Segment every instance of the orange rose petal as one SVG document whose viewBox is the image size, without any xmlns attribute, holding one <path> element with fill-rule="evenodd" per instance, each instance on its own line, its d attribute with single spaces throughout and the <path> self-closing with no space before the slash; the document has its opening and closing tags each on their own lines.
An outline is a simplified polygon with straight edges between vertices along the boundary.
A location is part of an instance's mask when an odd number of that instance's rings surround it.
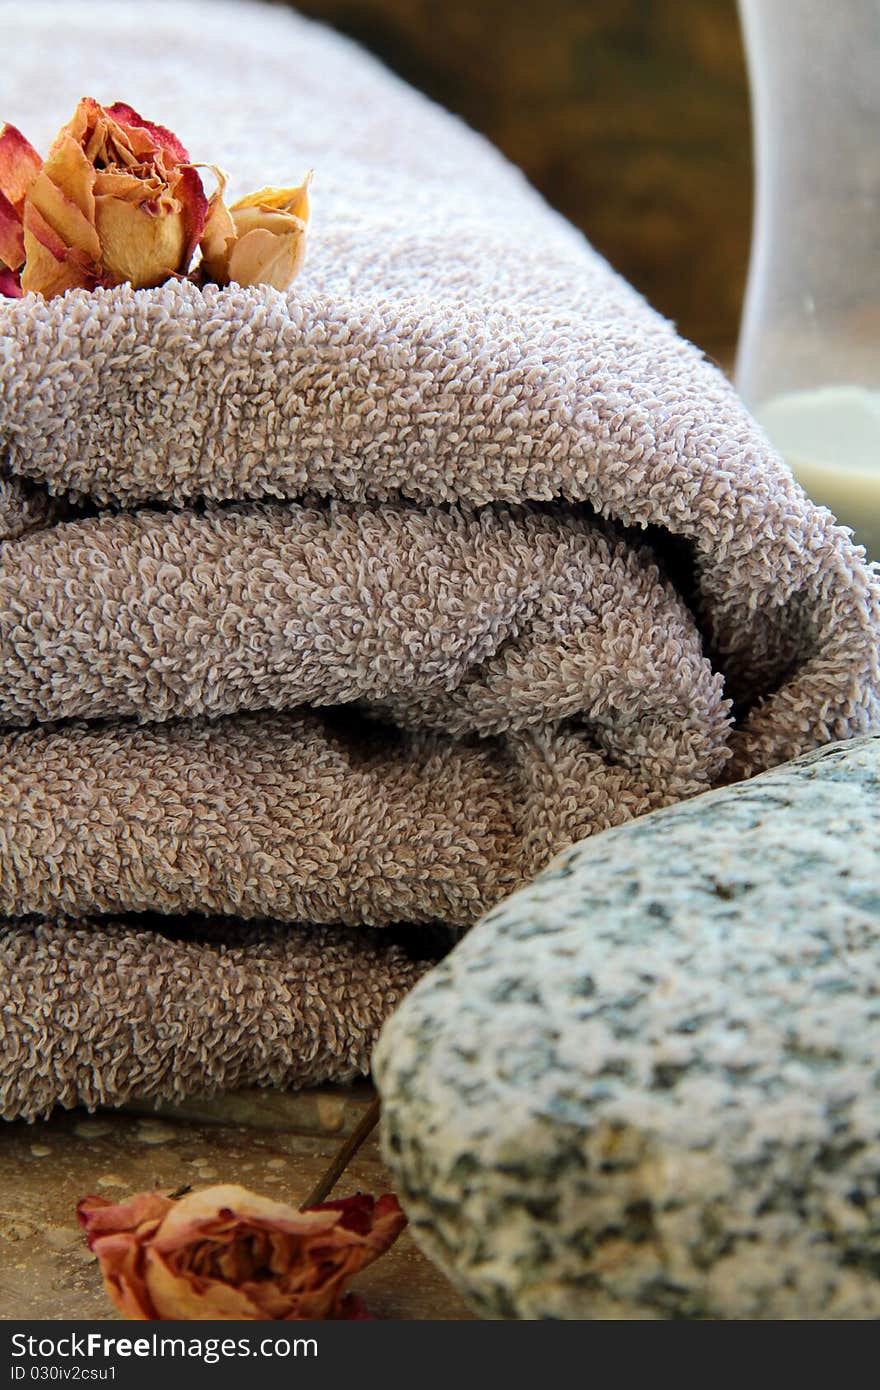
<svg viewBox="0 0 880 1390">
<path fill-rule="evenodd" d="M 183 268 L 186 243 L 186 224 L 182 210 L 173 211 L 171 200 L 155 212 L 133 201 L 101 195 L 96 198 L 96 223 L 101 246 L 106 277 L 112 283 L 130 282 L 136 289 L 159 285 Z"/>
<path fill-rule="evenodd" d="M 274 1283 L 267 1280 L 255 1281 L 245 1281 L 239 1286 L 254 1305 L 259 1308 L 261 1317 L 279 1320 L 295 1320 L 304 1316 L 300 1313 L 297 1295 L 289 1292 L 287 1282 L 283 1277 L 279 1277 Z M 325 1298 L 325 1311 L 315 1314 L 316 1317 L 327 1317 L 335 1301 L 335 1291 L 331 1290 Z"/>
<path fill-rule="evenodd" d="M 82 212 L 76 201 L 69 197 L 65 189 L 54 181 L 47 171 L 50 166 L 48 161 L 30 186 L 24 205 L 25 226 L 29 209 L 34 209 L 51 229 L 67 250 L 80 250 L 95 264 L 101 260 L 101 244 L 93 221 Z M 77 189 L 77 194 L 82 196 L 82 189 Z"/>
<path fill-rule="evenodd" d="M 158 1315 L 150 1300 L 144 1276 L 144 1243 L 153 1236 L 164 1215 L 173 1205 L 172 1200 L 157 1193 L 143 1193 L 126 1203 L 117 1205 L 97 1196 L 85 1197 L 77 1206 L 77 1217 L 85 1229 L 88 1244 L 98 1258 L 107 1294 L 127 1318 L 144 1320 L 155 1319 Z"/>
<path fill-rule="evenodd" d="M 94 187 L 96 171 L 85 155 L 79 143 L 68 135 L 56 141 L 49 156 L 43 165 L 42 174 L 63 191 L 64 197 L 75 205 L 89 224 L 94 225 Z"/>
<path fill-rule="evenodd" d="M 145 1260 L 146 1286 L 159 1318 L 165 1320 L 259 1320 L 265 1317 L 258 1304 L 254 1303 L 243 1290 L 213 1279 L 205 1279 L 187 1274 L 176 1275 L 154 1247 L 147 1250 Z"/>
<path fill-rule="evenodd" d="M 265 230 L 275 234 L 284 235 L 294 231 L 306 234 L 306 223 L 294 215 L 281 210 L 258 207 L 248 207 L 243 209 L 235 208 L 229 210 L 239 239 L 254 230 Z"/>
<path fill-rule="evenodd" d="M 54 257 L 57 261 L 62 262 L 67 258 L 69 249 L 63 240 L 41 214 L 38 208 L 28 203 L 25 207 L 23 217 L 23 224 L 26 241 L 30 237 Z"/>
<path fill-rule="evenodd" d="M 0 190 L 15 207 L 20 208 L 29 184 L 39 171 L 42 163 L 41 156 L 17 128 L 7 122 L 0 129 Z"/>
<path fill-rule="evenodd" d="M 94 289 L 100 282 L 100 277 L 89 264 L 84 264 L 80 254 L 67 252 L 66 248 L 59 253 L 53 234 L 45 225 L 39 226 L 37 215 L 26 221 L 24 233 L 26 260 L 21 272 L 21 286 L 24 293 L 35 292 L 50 298 L 75 288 Z"/>
<path fill-rule="evenodd" d="M 12 204 L 1 191 L 0 193 L 0 262 L 12 270 L 18 270 L 24 262 L 25 255 L 23 229 L 21 217 Z"/>
<path fill-rule="evenodd" d="M 112 1300 L 127 1317 L 143 1320 L 155 1319 L 158 1315 L 150 1299 L 144 1276 L 144 1241 L 154 1229 L 154 1224 L 139 1227 L 137 1231 L 127 1231 L 95 1237 L 90 1245 L 99 1261 L 106 1291 Z"/>
<path fill-rule="evenodd" d="M 209 210 L 209 203 L 201 180 L 195 168 L 190 165 L 181 169 L 179 177 L 172 187 L 173 194 L 180 204 L 183 211 L 185 230 L 185 239 L 182 260 L 185 271 L 204 232 Z"/>
<path fill-rule="evenodd" d="M 223 199 L 222 188 L 214 194 L 209 202 L 208 212 L 200 243 L 202 255 L 202 265 L 209 278 L 223 285 L 228 279 L 229 254 L 236 238 L 235 224 Z"/>
<path fill-rule="evenodd" d="M 63 293 L 72 288 L 93 288 L 97 282 L 97 275 L 82 255 L 68 248 L 34 206 L 26 203 L 24 213 L 25 264 L 21 276 L 21 287 L 24 292 L 34 291 L 49 297 Z"/>
<path fill-rule="evenodd" d="M 58 145 L 68 137 L 73 138 L 81 147 L 90 163 L 94 163 L 94 158 L 99 152 L 103 138 L 102 123 L 102 109 L 97 101 L 90 97 L 84 97 L 78 102 L 71 120 L 59 131 L 49 151 L 50 157 Z"/>
<path fill-rule="evenodd" d="M 187 150 L 173 133 L 165 127 L 149 121 L 140 116 L 131 106 L 123 102 L 117 102 L 104 109 L 112 119 L 125 128 L 140 129 L 148 135 L 154 147 L 169 155 L 173 162 L 179 164 L 190 164 L 190 156 Z"/>
<path fill-rule="evenodd" d="M 13 298 L 21 298 L 23 293 L 21 288 L 19 276 L 15 272 L 4 266 L 0 266 L 0 297 Z"/>
<path fill-rule="evenodd" d="M 289 287 L 302 265 L 306 247 L 305 229 L 303 225 L 290 231 L 276 232 L 258 227 L 236 240 L 229 257 L 227 278 L 243 286 L 266 284 L 282 291 Z"/>
<path fill-rule="evenodd" d="M 208 1230 L 221 1231 L 251 1220 L 298 1235 L 323 1233 L 331 1229 L 338 1219 L 332 1212 L 309 1211 L 301 1213 L 285 1204 L 261 1197 L 238 1185 L 217 1185 L 188 1194 L 175 1203 L 163 1222 L 156 1243 L 156 1249 L 166 1253 L 191 1243 L 196 1233 Z"/>
<path fill-rule="evenodd" d="M 285 188 L 265 187 L 241 198 L 231 205 L 232 212 L 247 208 L 258 208 L 289 212 L 307 222 L 310 214 L 309 191 L 312 180 L 311 171 L 301 185 Z"/>
<path fill-rule="evenodd" d="M 156 177 L 144 177 L 130 171 L 115 168 L 98 170 L 95 174 L 94 189 L 95 197 L 115 197 L 137 204 L 159 197 L 167 191 L 165 183 Z"/>
<path fill-rule="evenodd" d="M 112 1203 L 108 1199 L 95 1195 L 86 1196 L 77 1204 L 77 1218 L 85 1229 L 90 1248 L 92 1239 L 110 1233 L 135 1230 L 147 1223 L 158 1223 L 174 1206 L 174 1200 L 156 1192 L 140 1193 L 125 1203 Z"/>
<path fill-rule="evenodd" d="M 59 133 L 58 139 L 69 133 L 79 140 L 89 132 L 99 128 L 104 116 L 103 106 L 94 98 L 86 96 L 80 99 L 69 122 Z"/>
<path fill-rule="evenodd" d="M 103 1281 L 105 1292 L 126 1319 L 131 1320 L 159 1320 L 160 1315 L 150 1302 L 144 1287 L 128 1281 L 120 1275 L 113 1273 L 104 1277 Z"/>
<path fill-rule="evenodd" d="M 142 161 L 140 156 L 152 148 L 149 138 L 140 131 L 138 141 L 139 149 L 135 150 L 127 132 L 107 115 L 104 109 L 94 98 L 84 97 L 79 102 L 70 121 L 59 133 L 50 150 L 50 157 L 59 143 L 66 138 L 73 138 L 80 146 L 90 164 L 115 165 L 130 167 Z"/>
<path fill-rule="evenodd" d="M 353 1197 L 326 1202 L 310 1210 L 321 1211 L 335 1211 L 340 1213 L 340 1225 L 345 1229 L 355 1230 L 366 1238 L 371 1246 L 380 1254 L 391 1245 L 407 1224 L 407 1219 L 395 1195 L 388 1193 L 375 1200 L 362 1193 Z"/>
</svg>

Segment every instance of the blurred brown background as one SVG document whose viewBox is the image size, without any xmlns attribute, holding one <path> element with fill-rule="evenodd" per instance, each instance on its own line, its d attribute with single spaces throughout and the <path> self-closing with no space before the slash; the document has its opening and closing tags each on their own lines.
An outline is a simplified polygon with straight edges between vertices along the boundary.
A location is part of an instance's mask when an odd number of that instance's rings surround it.
<svg viewBox="0 0 880 1390">
<path fill-rule="evenodd" d="M 407 79 L 484 131 L 648 298 L 712 355 L 728 361 L 733 354 L 750 237 L 751 173 L 748 95 L 735 0 L 298 0 L 295 7 L 355 37 Z"/>
</svg>

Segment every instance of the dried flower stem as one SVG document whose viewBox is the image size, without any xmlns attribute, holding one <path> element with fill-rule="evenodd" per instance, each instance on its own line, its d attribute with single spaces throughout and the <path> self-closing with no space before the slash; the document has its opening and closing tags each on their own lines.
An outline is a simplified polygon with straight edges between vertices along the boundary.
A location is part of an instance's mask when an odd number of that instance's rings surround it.
<svg viewBox="0 0 880 1390">
<path fill-rule="evenodd" d="M 356 1153 L 376 1126 L 380 1117 L 381 1099 L 376 1096 L 349 1136 L 343 1142 L 318 1182 L 301 1205 L 300 1210 L 303 1211 L 324 1202 Z"/>
</svg>

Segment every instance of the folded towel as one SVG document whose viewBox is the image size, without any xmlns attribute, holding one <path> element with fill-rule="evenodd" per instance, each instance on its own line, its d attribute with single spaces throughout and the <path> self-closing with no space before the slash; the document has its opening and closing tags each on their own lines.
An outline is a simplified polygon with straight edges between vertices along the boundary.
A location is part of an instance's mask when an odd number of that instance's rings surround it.
<svg viewBox="0 0 880 1390">
<path fill-rule="evenodd" d="M 0 1101 L 7 1116 L 253 1083 L 303 1084 L 365 1072 L 381 1019 L 451 938 L 573 840 L 828 742 L 880 728 L 880 587 L 845 532 L 806 499 L 718 371 L 664 322 L 486 144 L 338 37 L 281 10 L 234 4 L 0 3 L 5 44 L 3 112 L 43 148 L 81 94 L 127 101 L 176 130 L 196 156 L 229 168 L 235 193 L 316 170 L 311 255 L 293 291 L 167 285 L 11 301 L 0 306 L 0 945 Z"/>
</svg>

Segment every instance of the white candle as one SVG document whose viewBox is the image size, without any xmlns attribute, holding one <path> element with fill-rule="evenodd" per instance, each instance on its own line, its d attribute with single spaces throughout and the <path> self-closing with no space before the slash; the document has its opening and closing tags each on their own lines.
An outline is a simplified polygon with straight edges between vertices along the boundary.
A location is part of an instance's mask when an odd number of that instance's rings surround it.
<svg viewBox="0 0 880 1390">
<path fill-rule="evenodd" d="M 756 415 L 775 447 L 784 455 L 799 481 L 814 501 L 828 506 L 842 524 L 852 527 L 857 541 L 866 547 L 869 559 L 880 561 L 880 392 L 853 385 L 832 386 L 809 391 L 792 392 L 774 397 L 757 410 Z"/>
</svg>

